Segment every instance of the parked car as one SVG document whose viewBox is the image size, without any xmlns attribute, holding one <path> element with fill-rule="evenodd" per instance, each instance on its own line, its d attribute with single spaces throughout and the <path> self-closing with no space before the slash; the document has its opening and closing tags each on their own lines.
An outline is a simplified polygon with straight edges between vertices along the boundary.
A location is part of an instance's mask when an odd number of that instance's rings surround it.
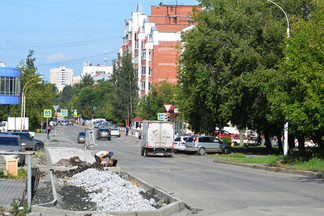
<svg viewBox="0 0 324 216">
<path fill-rule="evenodd" d="M 84 131 L 80 131 L 82 132 L 79 132 L 77 139 L 77 142 L 80 143 L 85 143 L 85 137 L 86 135 Z"/>
<path fill-rule="evenodd" d="M 44 148 L 44 144 L 43 141 L 36 139 L 31 136 L 29 132 L 6 132 L 1 134 L 14 135 L 18 135 L 20 138 L 22 143 L 25 143 L 25 149 L 28 149 L 36 151 L 41 150 L 39 149 Z"/>
<path fill-rule="evenodd" d="M 0 134 L 0 151 L 7 152 L 12 152 L 13 154 L 11 155 L 4 155 L 4 158 L 11 158 L 18 159 L 18 164 L 19 166 L 23 166 L 25 163 L 25 157 L 24 153 L 23 155 L 14 154 L 15 151 L 16 152 L 25 152 L 25 143 L 22 143 L 20 137 L 17 135 Z"/>
<path fill-rule="evenodd" d="M 223 140 L 226 136 L 227 137 L 231 138 L 232 136 L 233 135 L 229 132 L 225 130 L 218 130 L 217 132 L 217 136 L 219 140 Z"/>
<path fill-rule="evenodd" d="M 205 155 L 205 153 L 219 152 L 223 153 L 228 154 L 231 152 L 231 148 L 230 144 L 225 143 L 214 137 L 210 136 L 201 136 L 199 137 L 194 137 L 191 139 L 188 138 L 185 145 L 187 153 L 188 152 L 194 152 L 199 154 L 200 155 Z"/>
<path fill-rule="evenodd" d="M 74 124 L 72 120 L 68 120 L 68 126 L 73 126 L 73 124 Z"/>
<path fill-rule="evenodd" d="M 174 141 L 174 151 L 184 151 L 186 149 L 185 146 L 185 142 L 188 138 L 190 136 L 186 135 L 177 135 Z"/>
<path fill-rule="evenodd" d="M 108 122 L 102 122 L 101 127 L 108 128 L 114 128 L 117 126 L 113 124 L 114 123 Z"/>
<path fill-rule="evenodd" d="M 110 128 L 111 136 L 115 136 L 120 137 L 121 135 L 119 128 L 111 128 L 111 130 Z"/>
<path fill-rule="evenodd" d="M 111 140 L 111 134 L 110 129 L 106 128 L 99 128 L 97 131 L 96 135 L 96 139 L 99 140 L 102 138 L 107 138 L 105 139 Z"/>
<path fill-rule="evenodd" d="M 68 121 L 66 120 L 62 120 L 61 122 L 61 126 L 68 126 Z"/>
</svg>

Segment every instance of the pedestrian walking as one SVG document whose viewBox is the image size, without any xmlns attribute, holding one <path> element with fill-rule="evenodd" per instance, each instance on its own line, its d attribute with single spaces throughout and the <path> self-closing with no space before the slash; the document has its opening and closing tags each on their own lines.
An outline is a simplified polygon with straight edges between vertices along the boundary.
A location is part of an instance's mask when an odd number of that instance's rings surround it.
<svg viewBox="0 0 324 216">
<path fill-rule="evenodd" d="M 50 134 L 51 130 L 51 126 L 49 125 L 48 124 L 47 131 L 47 138 L 49 139 Z"/>
<path fill-rule="evenodd" d="M 126 136 L 128 136 L 129 128 L 130 127 L 126 126 Z"/>
</svg>

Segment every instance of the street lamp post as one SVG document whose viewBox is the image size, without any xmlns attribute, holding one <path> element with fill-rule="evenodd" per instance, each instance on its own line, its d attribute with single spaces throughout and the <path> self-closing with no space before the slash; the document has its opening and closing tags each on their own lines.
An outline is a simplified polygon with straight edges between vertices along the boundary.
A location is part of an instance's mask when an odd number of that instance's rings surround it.
<svg viewBox="0 0 324 216">
<path fill-rule="evenodd" d="M 284 126 L 284 155 L 287 156 L 288 150 L 288 129 L 289 125 L 287 121 Z M 282 7 L 281 7 L 276 3 L 270 0 L 266 0 L 269 2 L 275 5 L 284 13 L 287 23 L 287 38 L 289 38 L 290 34 L 289 20 L 287 14 L 283 9 Z M 288 47 L 288 44 L 287 45 Z"/>
<path fill-rule="evenodd" d="M 41 81 L 40 81 L 36 83 L 32 83 L 31 82 L 36 80 L 38 79 L 42 79 L 43 77 L 44 76 L 39 76 L 37 77 L 36 77 L 26 82 L 22 90 L 21 107 L 21 126 L 20 130 L 21 132 L 24 128 L 25 130 L 25 110 L 26 104 L 25 106 L 26 102 L 26 93 L 28 89 L 29 88 L 34 85 L 42 83 Z M 30 83 L 32 84 L 28 85 Z"/>
</svg>

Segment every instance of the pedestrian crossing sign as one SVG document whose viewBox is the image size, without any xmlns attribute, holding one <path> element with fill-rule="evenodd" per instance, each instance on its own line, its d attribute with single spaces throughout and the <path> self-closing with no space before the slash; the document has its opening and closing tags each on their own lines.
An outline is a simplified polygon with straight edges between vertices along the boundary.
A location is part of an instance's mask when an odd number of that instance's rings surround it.
<svg viewBox="0 0 324 216">
<path fill-rule="evenodd" d="M 52 118 L 52 110 L 49 109 L 45 109 L 44 112 L 44 118 Z"/>
<path fill-rule="evenodd" d="M 159 120 L 163 121 L 164 119 L 165 113 L 158 113 L 157 118 Z"/>
<path fill-rule="evenodd" d="M 68 110 L 66 109 L 62 109 L 61 112 L 61 116 L 63 117 L 67 117 L 68 115 Z"/>
</svg>

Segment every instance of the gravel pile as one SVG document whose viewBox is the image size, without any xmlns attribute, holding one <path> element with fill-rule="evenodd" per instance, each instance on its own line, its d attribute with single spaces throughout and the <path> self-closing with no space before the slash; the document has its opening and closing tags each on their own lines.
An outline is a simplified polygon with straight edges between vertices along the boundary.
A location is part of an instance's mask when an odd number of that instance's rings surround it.
<svg viewBox="0 0 324 216">
<path fill-rule="evenodd" d="M 140 194 L 140 192 L 143 192 L 143 189 L 139 188 L 127 181 L 118 176 L 118 175 L 108 171 L 102 171 L 95 169 L 91 168 L 79 173 L 74 175 L 72 178 L 68 180 L 68 183 L 77 186 L 85 188 L 86 191 L 90 193 L 89 198 L 91 202 L 96 202 L 98 211 L 139 211 L 152 210 L 156 209 L 151 205 L 155 205 L 156 203 L 154 199 L 147 200 L 143 198 Z"/>
<path fill-rule="evenodd" d="M 50 147 L 52 148 L 48 148 L 48 152 L 50 157 L 51 163 L 53 165 L 60 161 L 62 159 L 69 159 L 73 157 L 78 156 L 80 160 L 90 163 L 94 163 L 95 161 L 94 156 L 87 150 L 80 149 L 74 148 L 55 147 L 54 147 Z"/>
</svg>

